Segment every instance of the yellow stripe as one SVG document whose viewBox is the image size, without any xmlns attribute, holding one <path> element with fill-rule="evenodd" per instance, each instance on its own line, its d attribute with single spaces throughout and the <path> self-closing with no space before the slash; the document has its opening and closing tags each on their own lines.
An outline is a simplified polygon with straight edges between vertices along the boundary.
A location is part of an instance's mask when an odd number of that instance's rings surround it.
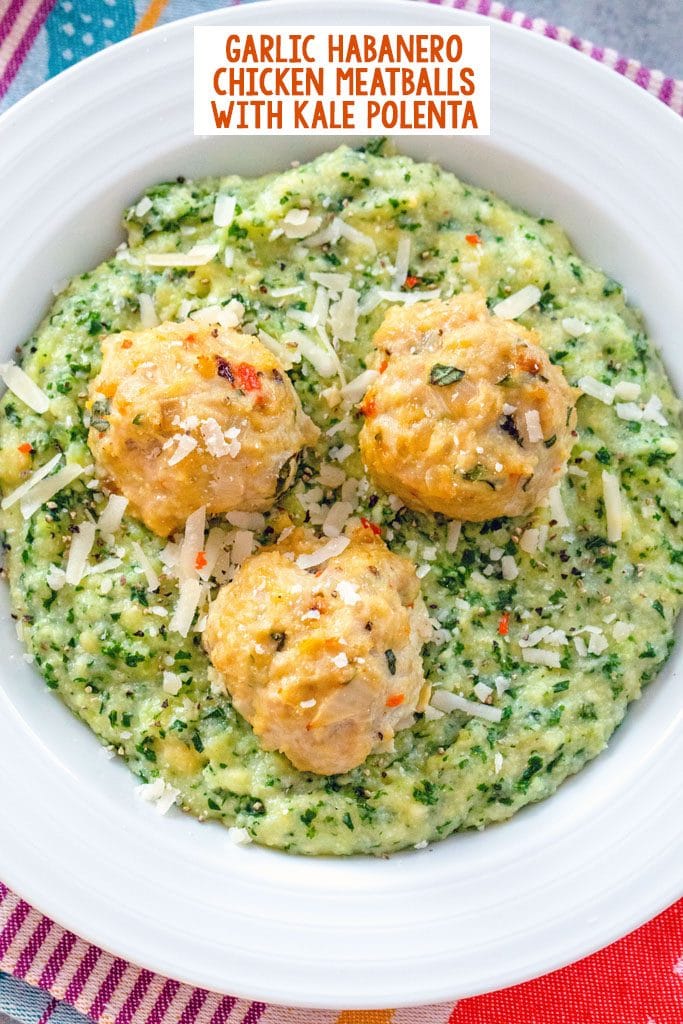
<svg viewBox="0 0 683 1024">
<path fill-rule="evenodd" d="M 394 1011 L 390 1009 L 388 1010 L 357 1010 L 343 1011 L 337 1019 L 336 1024 L 392 1024 Z"/>
<path fill-rule="evenodd" d="M 138 34 L 154 27 L 158 21 L 165 7 L 167 6 L 168 0 L 151 0 L 147 9 L 139 20 L 134 29 L 132 35 Z"/>
</svg>

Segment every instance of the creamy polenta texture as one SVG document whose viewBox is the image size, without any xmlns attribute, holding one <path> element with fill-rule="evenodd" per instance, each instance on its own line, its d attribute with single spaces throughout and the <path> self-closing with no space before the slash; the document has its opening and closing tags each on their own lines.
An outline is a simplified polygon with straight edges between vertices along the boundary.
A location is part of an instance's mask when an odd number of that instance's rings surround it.
<svg viewBox="0 0 683 1024">
<path fill-rule="evenodd" d="M 40 415 L 9 391 L 2 401 L 0 475 L 5 496 L 60 452 L 52 474 L 74 465 L 84 470 L 33 511 L 30 493 L 2 511 L 7 572 L 19 634 L 46 684 L 142 779 L 146 794 L 238 829 L 237 837 L 304 854 L 384 853 L 506 819 L 525 804 L 544 798 L 597 754 L 671 651 L 682 580 L 679 406 L 638 313 L 627 304 L 620 285 L 580 259 L 557 224 L 525 214 L 435 166 L 392 155 L 376 144 L 359 151 L 342 148 L 303 166 L 253 181 L 235 177 L 154 185 L 124 216 L 129 239 L 111 260 L 71 281 L 23 350 L 19 361 L 50 401 Z M 414 562 L 434 631 L 422 654 L 431 704 L 386 748 L 346 775 L 321 776 L 299 771 L 282 754 L 264 751 L 211 669 L 201 638 L 208 602 L 249 555 L 299 524 L 329 539 L 354 525 L 380 534 L 390 549 Z M 537 333 L 551 361 L 581 393 L 568 471 L 548 504 L 520 517 L 457 525 L 438 514 L 410 511 L 366 478 L 357 446 L 374 336 L 391 305 L 482 290 L 490 308 L 530 285 L 538 289 L 537 301 L 517 321 Z M 321 436 L 291 460 L 273 509 L 210 519 L 198 572 L 199 605 L 191 626 L 179 614 L 178 558 L 184 536 L 161 539 L 125 510 L 120 525 L 112 505 L 102 528 L 92 529 L 110 499 L 92 467 L 88 430 L 107 433 L 107 399 L 88 400 L 89 384 L 100 370 L 103 337 L 194 317 L 201 309 L 261 341 L 276 354 Z M 85 568 L 71 555 L 77 542 L 87 554 Z M 615 494 L 622 511 L 615 528 Z"/>
</svg>

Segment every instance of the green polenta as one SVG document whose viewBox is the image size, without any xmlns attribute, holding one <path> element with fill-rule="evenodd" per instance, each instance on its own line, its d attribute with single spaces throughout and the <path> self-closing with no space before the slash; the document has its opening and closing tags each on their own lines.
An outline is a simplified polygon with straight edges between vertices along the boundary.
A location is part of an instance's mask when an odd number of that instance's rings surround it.
<svg viewBox="0 0 683 1024">
<path fill-rule="evenodd" d="M 586 394 L 578 401 L 578 433 L 561 493 L 569 525 L 560 525 L 546 506 L 528 517 L 465 525 L 454 553 L 445 518 L 411 512 L 364 480 L 356 442 L 362 414 L 339 412 L 322 393 L 340 380 L 322 378 L 306 355 L 289 372 L 306 410 L 322 429 L 321 442 L 298 464 L 295 484 L 278 502 L 256 542 L 269 543 L 288 521 L 318 525 L 341 491 L 318 483 L 321 462 L 360 479 L 356 512 L 381 528 L 387 544 L 417 564 L 425 600 L 440 628 L 423 654 L 432 685 L 502 709 L 499 723 L 457 711 L 439 717 L 423 716 L 396 737 L 395 747 L 344 776 L 318 777 L 296 771 L 283 755 L 262 750 L 251 729 L 212 681 L 199 630 L 184 638 L 168 629 L 179 589 L 158 558 L 165 543 L 127 516 L 113 538 L 98 533 L 89 564 L 113 559 L 112 568 L 56 588 L 54 566 L 63 569 L 77 524 L 99 515 L 107 502 L 90 470 L 62 490 L 25 521 L 17 503 L 2 514 L 13 606 L 21 636 L 48 686 L 146 783 L 160 777 L 180 792 L 176 802 L 197 817 L 243 827 L 259 843 L 305 854 L 383 853 L 510 817 L 519 807 L 545 797 L 602 750 L 627 709 L 670 654 L 681 591 L 679 406 L 638 313 L 627 305 L 621 286 L 577 257 L 559 226 L 523 213 L 431 164 L 419 164 L 374 145 L 359 151 L 342 148 L 301 167 L 252 181 L 233 177 L 157 184 L 124 217 L 130 243 L 105 264 L 72 280 L 23 350 L 20 363 L 50 398 L 50 411 L 38 416 L 11 392 L 2 401 L 0 474 L 6 494 L 56 453 L 88 467 L 86 390 L 99 365 L 102 335 L 141 326 L 140 294 L 151 295 L 160 321 L 184 318 L 189 310 L 237 299 L 244 305 L 243 328 L 278 339 L 295 328 L 308 337 L 314 364 L 318 336 L 296 313 L 310 312 L 317 296 L 311 273 L 349 273 L 361 308 L 355 342 L 338 345 L 347 381 L 364 370 L 374 332 L 394 299 L 379 297 L 377 289 L 392 290 L 399 239 L 410 238 L 410 266 L 402 292 L 435 292 L 446 298 L 464 290 L 483 289 L 491 305 L 530 284 L 541 290 L 540 301 L 518 319 L 534 330 L 571 385 L 587 375 L 606 385 L 639 384 L 639 396 L 607 404 Z M 322 232 L 335 216 L 357 229 L 318 245 L 283 234 L 285 214 L 304 207 L 321 218 Z M 205 266 L 152 268 L 144 254 L 182 251 L 207 242 L 219 250 Z M 618 477 L 624 514 L 623 539 L 609 544 L 602 473 Z M 138 541 L 162 580 L 159 590 L 151 593 L 132 545 Z M 217 195 L 236 197 L 232 224 L 218 228 L 213 218 Z M 524 660 L 529 649 L 556 653 L 560 668 Z M 519 541 L 526 530 L 540 530 L 540 545 L 530 554 Z M 163 690 L 165 670 L 183 680 L 177 696 Z"/>
</svg>

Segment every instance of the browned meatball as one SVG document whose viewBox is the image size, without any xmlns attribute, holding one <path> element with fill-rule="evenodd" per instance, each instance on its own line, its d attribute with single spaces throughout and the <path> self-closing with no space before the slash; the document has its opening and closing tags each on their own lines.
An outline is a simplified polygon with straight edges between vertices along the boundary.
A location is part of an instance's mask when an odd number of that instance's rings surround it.
<svg viewBox="0 0 683 1024">
<path fill-rule="evenodd" d="M 370 530 L 360 530 L 341 552 L 319 563 L 308 556 L 324 547 L 321 541 L 299 529 L 286 542 L 262 551 L 248 559 L 212 603 L 203 637 L 212 663 L 220 674 L 237 710 L 249 721 L 265 748 L 282 751 L 300 770 L 326 774 L 346 772 L 362 763 L 370 753 L 389 744 L 396 731 L 412 724 L 415 711 L 424 709 L 429 691 L 423 672 L 420 649 L 432 633 L 413 564 L 390 551 Z M 329 543 L 341 547 L 349 538 L 337 538 Z"/>
<path fill-rule="evenodd" d="M 361 453 L 368 471 L 378 485 L 415 509 L 439 512 L 456 519 L 478 521 L 527 513 L 540 504 L 564 471 L 576 420 L 575 395 L 558 367 L 552 365 L 534 332 L 490 314 L 480 293 L 390 309 L 374 339 L 381 375 L 368 390 L 362 408 L 366 418 L 360 436 Z"/>
<path fill-rule="evenodd" d="M 201 325 L 190 321 L 107 337 L 102 342 L 103 358 L 101 370 L 90 386 L 91 427 L 88 440 L 101 476 L 130 500 L 129 511 L 162 537 L 182 527 L 188 515 L 204 504 L 209 515 L 235 511 L 266 511 L 287 475 L 288 463 L 303 447 L 316 441 L 319 431 L 303 411 L 298 397 L 280 362 L 258 340 L 231 329 Z"/>
</svg>

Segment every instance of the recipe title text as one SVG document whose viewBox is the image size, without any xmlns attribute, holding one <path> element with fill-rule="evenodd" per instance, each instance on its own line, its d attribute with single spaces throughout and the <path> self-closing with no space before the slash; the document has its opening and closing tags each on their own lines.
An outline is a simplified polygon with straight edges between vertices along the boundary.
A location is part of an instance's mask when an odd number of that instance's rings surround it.
<svg viewBox="0 0 683 1024">
<path fill-rule="evenodd" d="M 273 132 L 296 134 L 348 132 L 353 134 L 406 133 L 490 134 L 490 30 L 484 26 L 424 31 L 403 27 L 387 31 L 374 27 L 362 31 L 289 28 L 270 31 L 201 26 L 194 29 L 195 135 Z"/>
</svg>

